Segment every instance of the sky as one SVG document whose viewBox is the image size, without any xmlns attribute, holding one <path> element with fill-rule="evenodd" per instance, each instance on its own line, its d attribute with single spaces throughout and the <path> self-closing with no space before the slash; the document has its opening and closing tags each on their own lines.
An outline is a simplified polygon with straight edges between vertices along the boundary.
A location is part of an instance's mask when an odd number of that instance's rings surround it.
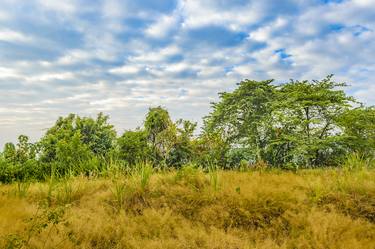
<svg viewBox="0 0 375 249">
<path fill-rule="evenodd" d="M 34 141 L 41 137 L 57 118 L 72 113 L 94 117 L 99 111 L 109 115 L 119 134 L 125 130 L 141 126 L 149 106 L 162 106 L 168 109 L 173 119 L 183 118 L 198 122 L 210 112 L 210 102 L 216 101 L 218 92 L 234 90 L 236 83 L 244 79 L 264 80 L 273 78 L 277 84 L 292 79 L 321 79 L 332 72 L 336 81 L 348 83 L 347 92 L 368 105 L 375 105 L 375 0 L 324 0 L 122 0 L 0 0 L 0 146 L 9 141 L 15 142 L 19 134 L 26 134 Z"/>
</svg>

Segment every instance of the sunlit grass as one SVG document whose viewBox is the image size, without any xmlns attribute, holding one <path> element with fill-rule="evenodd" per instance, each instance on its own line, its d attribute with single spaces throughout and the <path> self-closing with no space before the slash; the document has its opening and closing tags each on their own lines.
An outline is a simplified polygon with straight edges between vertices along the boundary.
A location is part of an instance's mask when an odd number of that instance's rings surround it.
<svg viewBox="0 0 375 249">
<path fill-rule="evenodd" d="M 206 173 L 192 165 L 183 167 L 177 171 L 156 173 L 147 165 L 140 165 L 137 171 L 130 173 L 118 173 L 96 178 L 76 177 L 63 180 L 49 180 L 44 183 L 33 183 L 23 186 L 15 184 L 0 186 L 0 248 L 360 248 L 372 248 L 375 241 L 375 171 L 366 169 L 346 171 L 338 169 L 287 171 L 274 170 L 248 171 L 241 172 L 212 169 Z"/>
</svg>

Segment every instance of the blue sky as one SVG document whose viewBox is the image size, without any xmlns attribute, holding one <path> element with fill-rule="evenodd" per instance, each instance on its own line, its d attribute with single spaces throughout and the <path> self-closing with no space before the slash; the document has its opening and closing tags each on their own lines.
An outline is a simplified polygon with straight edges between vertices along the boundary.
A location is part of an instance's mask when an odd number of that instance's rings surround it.
<svg viewBox="0 0 375 249">
<path fill-rule="evenodd" d="M 275 79 L 278 83 L 291 79 L 320 79 L 331 73 L 335 74 L 335 79 L 350 84 L 346 91 L 368 105 L 375 105 L 375 0 L 332 1 L 314 0 L 280 0 L 276 1 L 228 0 L 63 0 L 0 0 L 0 146 L 6 141 L 14 141 L 19 134 L 27 134 L 34 140 L 38 138 L 52 125 L 58 116 L 74 113 L 92 116 L 101 111 L 109 114 L 119 133 L 125 129 L 134 128 L 141 125 L 148 107 L 160 105 L 169 109 L 173 119 L 184 118 L 199 122 L 209 111 L 210 102 L 217 100 L 217 92 L 232 90 L 241 79 Z"/>
</svg>

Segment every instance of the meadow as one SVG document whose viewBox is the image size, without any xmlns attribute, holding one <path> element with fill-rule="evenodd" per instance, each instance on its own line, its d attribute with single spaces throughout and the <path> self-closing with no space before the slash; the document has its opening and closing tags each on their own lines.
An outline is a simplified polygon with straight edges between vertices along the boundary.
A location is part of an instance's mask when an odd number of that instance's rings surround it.
<svg viewBox="0 0 375 249">
<path fill-rule="evenodd" d="M 170 169 L 162 171 L 153 169 L 149 164 L 142 164 L 131 171 L 125 172 L 115 168 L 107 171 L 106 175 L 77 176 L 58 178 L 50 178 L 42 182 L 18 182 L 0 185 L 0 248 L 259 248 L 375 248 L 375 171 L 371 169 L 349 169 L 339 168 L 289 171 L 274 169 L 242 170 L 204 170 L 191 166 L 185 166 L 177 170 Z"/>
</svg>

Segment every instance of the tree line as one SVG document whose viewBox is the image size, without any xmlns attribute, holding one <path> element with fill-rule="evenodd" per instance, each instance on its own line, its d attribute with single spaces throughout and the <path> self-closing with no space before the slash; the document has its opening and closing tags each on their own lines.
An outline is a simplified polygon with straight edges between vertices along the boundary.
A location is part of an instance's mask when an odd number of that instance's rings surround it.
<svg viewBox="0 0 375 249">
<path fill-rule="evenodd" d="M 355 153 L 368 160 L 373 160 L 375 153 L 375 108 L 365 106 L 343 91 L 346 84 L 333 81 L 330 75 L 321 80 L 305 81 L 291 80 L 285 84 L 277 85 L 271 80 L 260 81 L 242 80 L 234 91 L 219 93 L 219 101 L 212 104 L 212 110 L 203 120 L 204 125 L 199 135 L 195 135 L 197 124 L 188 120 L 172 121 L 168 111 L 160 106 L 149 108 L 142 127 L 132 130 L 127 130 L 118 136 L 113 126 L 109 122 L 109 117 L 100 112 L 96 118 L 83 117 L 73 114 L 58 119 L 53 127 L 49 128 L 42 138 L 35 143 L 30 143 L 28 137 L 24 135 L 19 136 L 18 143 L 6 143 L 0 155 L 0 182 L 35 179 L 41 180 L 53 174 L 59 176 L 83 174 L 99 174 L 114 164 L 121 168 L 130 168 L 142 162 L 147 162 L 158 168 L 177 168 L 187 164 L 191 164 L 204 168 L 213 166 L 228 169 L 261 165 L 290 169 L 332 166 L 339 166 L 349 154 Z"/>
</svg>

